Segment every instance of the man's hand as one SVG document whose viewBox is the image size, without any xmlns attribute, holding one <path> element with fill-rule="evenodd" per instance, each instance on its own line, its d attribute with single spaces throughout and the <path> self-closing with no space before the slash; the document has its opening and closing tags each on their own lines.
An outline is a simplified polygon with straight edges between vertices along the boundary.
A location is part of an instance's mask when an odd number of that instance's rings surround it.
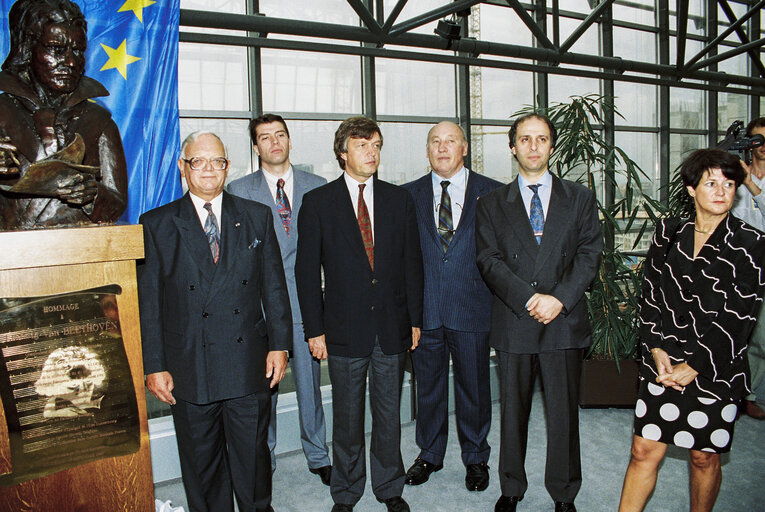
<svg viewBox="0 0 765 512">
<path fill-rule="evenodd" d="M 20 162 L 19 162 L 17 154 L 18 150 L 14 145 L 10 143 L 10 139 L 7 137 L 2 137 L 0 140 L 0 174 L 15 174 L 19 173 Z"/>
<path fill-rule="evenodd" d="M 273 388 L 281 381 L 285 374 L 288 359 L 286 350 L 276 350 L 274 351 L 269 351 L 267 355 L 266 364 L 266 378 L 271 378 L 270 388 Z"/>
<path fill-rule="evenodd" d="M 166 371 L 162 371 L 146 375 L 146 385 L 150 392 L 159 400 L 170 405 L 175 405 L 176 401 L 172 394 L 174 387 L 173 379 L 170 373 Z"/>
<path fill-rule="evenodd" d="M 313 356 L 314 357 L 319 360 L 325 360 L 328 356 L 325 339 L 325 335 L 321 335 L 313 338 L 309 338 L 308 342 L 310 351 Z"/>
<path fill-rule="evenodd" d="M 421 337 L 421 329 L 418 327 L 412 327 L 412 346 L 410 347 L 410 351 L 413 351 L 418 347 L 419 341 Z"/>
<path fill-rule="evenodd" d="M 76 173 L 59 181 L 58 186 L 58 196 L 62 201 L 79 206 L 89 204 L 94 200 L 98 190 L 95 176 L 85 173 Z"/>
<path fill-rule="evenodd" d="M 741 165 L 746 172 L 746 176 L 743 183 L 751 193 L 754 197 L 760 194 L 761 190 L 757 184 L 753 181 L 751 177 L 752 171 L 752 166 L 748 165 L 742 160 L 740 160 Z"/>
<path fill-rule="evenodd" d="M 528 303 L 527 308 L 531 316 L 541 323 L 548 324 L 558 316 L 562 310 L 563 305 L 558 299 L 551 295 L 536 293 L 531 298 Z"/>
</svg>

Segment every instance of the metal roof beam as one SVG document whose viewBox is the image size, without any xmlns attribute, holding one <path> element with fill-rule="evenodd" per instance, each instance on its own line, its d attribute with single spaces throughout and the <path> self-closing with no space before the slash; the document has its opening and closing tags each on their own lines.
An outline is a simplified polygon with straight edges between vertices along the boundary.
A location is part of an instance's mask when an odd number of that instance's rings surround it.
<svg viewBox="0 0 765 512">
<path fill-rule="evenodd" d="M 744 45 L 747 45 L 750 41 L 749 37 L 741 27 L 744 21 L 748 20 L 756 11 L 752 9 L 746 13 L 742 18 L 743 21 L 737 20 L 735 13 L 732 10 L 727 0 L 718 0 L 720 5 L 729 21 L 731 22 L 739 38 Z M 765 67 L 759 57 L 759 52 L 755 52 L 754 49 L 750 49 L 748 53 L 754 65 L 758 70 L 761 76 L 765 77 Z"/>
<path fill-rule="evenodd" d="M 393 8 L 385 23 L 382 28 L 382 30 L 385 34 L 389 34 L 392 27 L 401 12 L 409 0 L 398 0 L 396 4 Z"/>
<path fill-rule="evenodd" d="M 762 47 L 765 43 L 765 38 L 761 38 L 761 39 L 741 45 L 728 51 L 719 54 L 703 61 L 699 62 L 688 68 L 688 71 L 695 71 L 701 69 L 710 65 L 746 52 L 750 52 L 755 48 Z"/>
<path fill-rule="evenodd" d="M 677 0 L 676 11 L 677 22 L 676 33 L 676 48 L 677 52 L 676 61 L 676 67 L 678 71 L 682 70 L 684 66 L 687 32 L 687 28 L 689 8 L 689 0 Z"/>
<path fill-rule="evenodd" d="M 555 45 L 551 42 L 545 33 L 528 13 L 518 0 L 506 0 L 508 5 L 512 8 L 523 22 L 529 29 L 540 44 L 546 48 L 553 50 L 556 49 Z"/>
<path fill-rule="evenodd" d="M 567 52 L 586 31 L 602 14 L 604 10 L 608 8 L 613 4 L 614 0 L 605 0 L 600 3 L 577 27 L 567 39 L 560 47 L 558 51 L 562 54 Z"/>
<path fill-rule="evenodd" d="M 390 32 L 390 35 L 399 35 L 426 24 L 463 10 L 469 9 L 474 5 L 481 3 L 481 0 L 457 0 L 448 4 L 417 16 L 394 26 Z"/>
<path fill-rule="evenodd" d="M 382 29 L 366 6 L 362 4 L 360 0 L 346 0 L 348 4 L 352 7 L 366 27 L 373 33 L 381 33 Z"/>
</svg>

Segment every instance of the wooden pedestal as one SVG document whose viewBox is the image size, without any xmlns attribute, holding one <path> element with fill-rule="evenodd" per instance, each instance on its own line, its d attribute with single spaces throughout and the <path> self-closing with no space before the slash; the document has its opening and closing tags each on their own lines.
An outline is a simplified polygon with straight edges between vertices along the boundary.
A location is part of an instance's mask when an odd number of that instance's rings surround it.
<svg viewBox="0 0 765 512">
<path fill-rule="evenodd" d="M 131 225 L 11 232 L 0 233 L 0 297 L 33 297 L 87 289 L 110 284 L 120 284 L 122 292 L 117 298 L 121 329 L 137 401 L 140 426 L 140 450 L 132 455 L 102 459 L 10 487 L 0 487 L 0 511 L 64 512 L 69 511 L 114 511 L 137 512 L 154 510 L 153 486 L 143 374 L 136 278 L 136 260 L 143 258 L 143 239 L 141 226 Z M 12 471 L 7 426 L 4 414 L 0 407 L 0 474 Z"/>
</svg>

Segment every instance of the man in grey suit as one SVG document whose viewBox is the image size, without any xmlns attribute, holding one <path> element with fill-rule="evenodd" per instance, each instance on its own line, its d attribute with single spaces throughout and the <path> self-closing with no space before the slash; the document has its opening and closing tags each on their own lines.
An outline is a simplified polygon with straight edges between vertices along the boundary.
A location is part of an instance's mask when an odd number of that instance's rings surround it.
<svg viewBox="0 0 765 512">
<path fill-rule="evenodd" d="M 479 199 L 476 217 L 477 265 L 494 295 L 490 341 L 497 354 L 500 373 L 501 433 L 499 472 L 502 495 L 495 506 L 495 512 L 514 512 L 527 488 L 525 461 L 528 425 L 535 371 L 539 370 L 544 390 L 546 422 L 548 431 L 545 485 L 555 503 L 555 512 L 575 512 L 574 499 L 581 485 L 581 469 L 578 428 L 578 392 L 583 351 L 591 342 L 585 292 L 596 274 L 602 246 L 602 238 L 594 193 L 581 185 L 555 177 L 548 171 L 548 162 L 556 142 L 556 129 L 548 118 L 533 113 L 516 119 L 509 133 L 511 151 L 518 161 L 519 175 L 517 179 Z"/>
<path fill-rule="evenodd" d="M 155 397 L 171 406 L 180 457 L 182 476 L 190 511 L 233 512 L 232 486 L 241 512 L 271 512 L 271 474 L 267 443 L 270 397 L 269 388 L 276 386 L 283 376 L 292 339 L 289 298 L 270 210 L 266 206 L 222 192 L 229 164 L 222 141 L 210 132 L 194 132 L 183 142 L 178 167 L 190 190 L 184 197 L 141 215 L 145 242 L 145 262 L 138 267 L 138 286 L 146 386 Z"/>
<path fill-rule="evenodd" d="M 320 386 L 320 362 L 312 357 L 304 335 L 295 281 L 295 261 L 298 233 L 297 217 L 305 193 L 327 182 L 324 178 L 295 169 L 291 165 L 289 157 L 292 144 L 286 123 L 280 115 L 264 114 L 252 120 L 249 127 L 254 149 L 260 160 L 260 170 L 234 181 L 228 185 L 228 192 L 269 206 L 273 214 L 274 226 L 281 251 L 282 260 L 289 293 L 293 322 L 292 374 L 295 382 L 300 423 L 302 447 L 311 473 L 318 474 L 325 485 L 329 485 L 332 470 L 326 440 L 326 428 Z M 271 420 L 269 427 L 268 441 L 271 452 L 272 469 L 275 468 L 274 450 L 276 445 L 276 412 L 278 388 L 273 388 L 272 393 Z"/>
</svg>

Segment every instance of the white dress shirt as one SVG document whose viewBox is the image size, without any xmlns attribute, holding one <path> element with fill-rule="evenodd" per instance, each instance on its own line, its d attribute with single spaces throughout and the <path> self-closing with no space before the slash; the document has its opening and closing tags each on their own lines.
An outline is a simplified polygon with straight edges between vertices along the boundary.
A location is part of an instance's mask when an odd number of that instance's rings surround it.
<svg viewBox="0 0 765 512">
<path fill-rule="evenodd" d="M 354 212 L 358 219 L 358 205 L 359 185 L 364 184 L 366 185 L 363 192 L 364 201 L 367 207 L 369 213 L 370 223 L 372 230 L 372 237 L 374 242 L 374 202 L 373 187 L 374 179 L 370 177 L 364 182 L 358 182 L 346 172 L 344 172 L 344 177 L 353 206 Z"/>
<path fill-rule="evenodd" d="M 541 201 L 545 220 L 547 219 L 550 200 L 551 196 L 552 180 L 552 176 L 547 169 L 540 179 L 535 183 L 541 185 L 537 190 L 539 196 Z M 533 191 L 527 185 L 534 184 L 524 179 L 522 175 L 519 172 L 518 179 L 518 183 L 527 215 L 530 215 L 531 200 L 533 196 Z"/>
<path fill-rule="evenodd" d="M 210 202 L 212 206 L 212 209 L 217 221 L 220 232 L 222 208 L 222 193 L 218 195 L 210 201 L 207 201 L 189 192 L 190 197 L 194 206 L 203 228 L 208 216 L 208 212 L 204 207 L 204 203 Z"/>
<path fill-rule="evenodd" d="M 275 203 L 276 203 L 277 183 L 279 179 L 284 179 L 284 192 L 288 199 L 291 210 L 293 203 L 293 198 L 294 182 L 293 175 L 294 175 L 292 166 L 290 166 L 283 176 L 280 177 L 272 174 L 263 168 L 261 169 Z"/>
<path fill-rule="evenodd" d="M 451 199 L 452 209 L 452 229 L 456 232 L 460 219 L 464 204 L 468 177 L 468 170 L 463 166 L 457 173 L 447 180 L 443 178 L 434 172 L 431 172 L 432 178 L 434 203 L 434 217 L 436 228 L 439 224 L 439 213 L 442 191 L 441 183 L 448 180 L 450 183 L 447 190 Z"/>
</svg>

